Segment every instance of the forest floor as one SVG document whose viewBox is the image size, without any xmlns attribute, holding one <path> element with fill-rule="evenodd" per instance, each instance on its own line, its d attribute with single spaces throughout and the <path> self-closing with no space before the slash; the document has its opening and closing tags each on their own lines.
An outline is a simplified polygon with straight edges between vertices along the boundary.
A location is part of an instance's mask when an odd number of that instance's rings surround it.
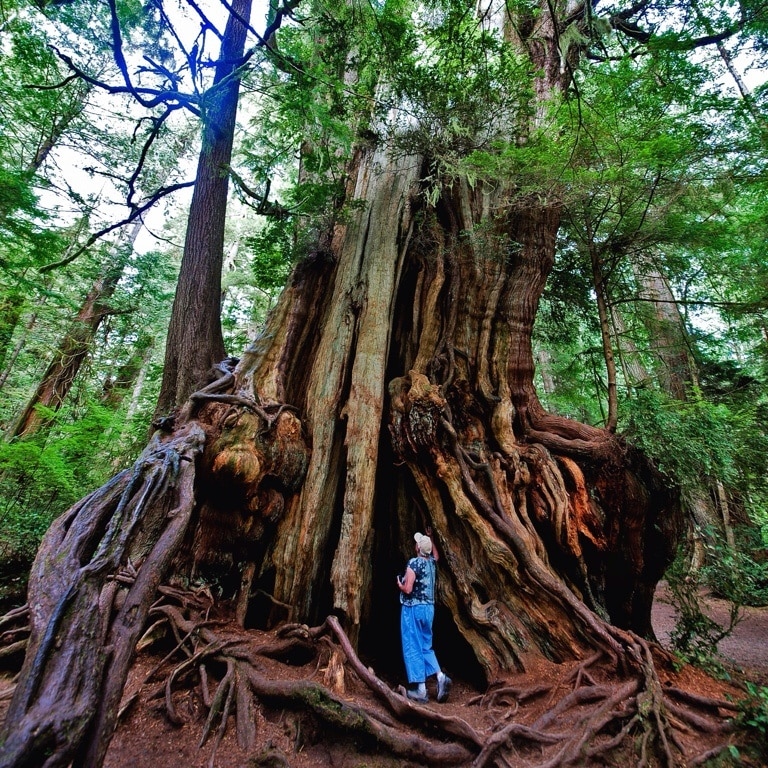
<svg viewBox="0 0 768 768">
<path fill-rule="evenodd" d="M 252 768 L 259 766 L 299 768 L 393 768 L 419 765 L 399 758 L 386 757 L 358 741 L 326 736 L 322 726 L 312 726 L 310 721 L 286 709 L 280 711 L 255 709 L 259 749 L 247 755 L 239 748 L 231 721 L 214 755 L 212 735 L 202 747 L 199 743 L 203 720 L 199 698 L 195 691 L 175 694 L 177 709 L 189 722 L 181 726 L 172 725 L 164 715 L 160 699 L 155 705 L 134 707 L 121 724 L 112 742 L 105 764 L 106 768 Z M 748 680 L 768 686 L 768 608 L 743 608 L 743 618 L 720 646 L 723 662 L 734 680 Z M 443 714 L 462 718 L 480 732 L 489 729 L 500 714 L 482 705 L 482 693 L 454 675 L 454 685 L 448 702 L 441 704 L 434 702 L 434 691 L 430 691 L 432 701 L 427 706 Z M 526 670 L 525 675 L 503 682 L 521 687 L 544 683 L 552 689 L 527 713 L 531 718 L 546 710 L 564 678 L 564 672 L 551 666 Z M 725 681 L 716 681 L 691 667 L 674 674 L 674 683 L 702 696 L 723 699 L 735 691 Z M 662 645 L 667 645 L 676 620 L 666 586 L 662 583 L 657 591 L 653 615 L 654 628 Z M 344 698 L 371 708 L 379 707 L 384 719 L 387 715 L 366 686 L 353 674 L 347 674 Z M 299 679 L 323 679 L 323 668 L 317 662 L 301 667 L 287 667 L 279 663 L 273 670 L 261 670 Z M 703 595 L 703 608 L 710 617 L 723 625 L 728 619 L 728 603 L 711 596 Z M 128 683 L 127 691 L 143 679 L 157 660 L 150 657 L 140 658 Z M 694 742 L 693 751 L 704 751 L 708 744 Z M 612 764 L 599 761 L 595 765 L 606 766 Z M 399 681 L 386 681 L 394 688 Z"/>
</svg>

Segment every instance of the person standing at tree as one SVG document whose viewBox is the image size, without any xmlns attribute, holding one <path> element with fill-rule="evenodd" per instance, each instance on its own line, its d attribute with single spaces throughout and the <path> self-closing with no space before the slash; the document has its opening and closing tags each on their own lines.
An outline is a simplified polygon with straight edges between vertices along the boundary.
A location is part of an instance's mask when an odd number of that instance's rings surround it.
<svg viewBox="0 0 768 768">
<path fill-rule="evenodd" d="M 435 591 L 438 552 L 429 536 L 418 532 L 414 535 L 416 556 L 409 560 L 404 576 L 397 576 L 397 583 L 400 590 L 401 614 L 401 637 L 403 654 L 409 686 L 407 692 L 408 698 L 420 702 L 427 702 L 426 678 L 434 674 L 437 676 L 437 702 L 446 702 L 452 681 L 441 670 L 432 647 Z"/>
</svg>

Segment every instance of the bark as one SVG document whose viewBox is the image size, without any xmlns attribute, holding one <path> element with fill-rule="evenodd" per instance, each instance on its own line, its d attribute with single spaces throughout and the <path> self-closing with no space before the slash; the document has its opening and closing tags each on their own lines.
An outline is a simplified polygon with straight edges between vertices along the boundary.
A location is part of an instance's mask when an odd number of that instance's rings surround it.
<svg viewBox="0 0 768 768">
<path fill-rule="evenodd" d="M 155 413 L 156 417 L 166 414 L 184 402 L 204 381 L 214 367 L 225 355 L 221 323 L 221 283 L 229 172 L 233 144 L 240 84 L 238 69 L 242 62 L 247 31 L 245 23 L 251 15 L 251 0 L 235 0 L 224 32 L 213 85 L 204 98 L 204 123 L 193 196 L 190 207 L 183 255 L 167 338 L 162 385 Z"/>
<path fill-rule="evenodd" d="M 241 359 L 236 378 L 262 402 L 287 400 L 300 408 L 313 448 L 303 489 L 286 511 L 261 575 L 274 573 L 273 594 L 277 602 L 291 606 L 291 619 L 311 622 L 330 608 L 345 617 L 346 629 L 357 638 L 370 596 L 387 587 L 376 584 L 378 564 L 386 564 L 393 547 L 408 552 L 409 533 L 426 523 L 435 529 L 450 574 L 442 583 L 442 600 L 487 678 L 519 664 L 532 648 L 561 658 L 580 654 L 585 635 L 595 631 L 589 615 L 574 615 L 573 593 L 615 623 L 649 634 L 652 591 L 670 558 L 679 520 L 673 499 L 641 459 L 610 433 L 547 414 L 535 394 L 530 336 L 539 298 L 553 259 L 559 208 L 528 203 L 512 211 L 494 206 L 492 193 L 455 184 L 432 212 L 420 210 L 424 231 L 412 236 L 416 188 L 403 169 L 420 167 L 418 158 L 389 159 L 379 151 L 357 157 L 355 197 L 369 201 L 362 219 L 336 229 L 333 264 L 311 263 L 298 270 L 263 335 Z M 381 441 L 382 401 L 386 405 L 394 456 Z M 488 251 L 501 233 L 515 245 L 513 256 Z M 476 231 L 490 232 L 485 239 L 464 236 Z M 382 525 L 395 530 L 375 536 Z"/>
<path fill-rule="evenodd" d="M 634 388 L 650 385 L 651 377 L 642 360 L 640 353 L 628 331 L 622 314 L 615 305 L 610 305 L 610 312 L 611 326 L 613 330 L 613 335 L 624 375 L 625 380 L 628 386 Z"/>
<path fill-rule="evenodd" d="M 658 358 L 658 376 L 662 390 L 679 400 L 685 400 L 691 387 L 699 386 L 696 367 L 683 321 L 677 303 L 666 279 L 652 265 L 635 269 L 635 275 L 641 287 L 641 297 L 650 304 L 646 320 L 651 336 L 656 342 L 654 350 Z"/>
<path fill-rule="evenodd" d="M 606 429 L 611 432 L 615 432 L 618 422 L 618 398 L 616 374 L 616 368 L 611 337 L 611 327 L 607 300 L 608 292 L 606 288 L 603 266 L 600 253 L 593 242 L 590 248 L 590 255 L 599 321 L 600 325 L 603 353 L 606 365 L 608 401 L 608 412 L 606 420 Z"/>
<path fill-rule="evenodd" d="M 150 334 L 140 333 L 138 338 L 131 348 L 128 360 L 106 379 L 102 388 L 101 400 L 103 404 L 116 411 L 130 391 L 135 392 L 137 383 L 143 382 L 148 364 L 154 349 L 155 340 Z"/>
<path fill-rule="evenodd" d="M 651 313 L 645 316 L 655 352 L 660 362 L 659 376 L 661 389 L 675 399 L 685 401 L 690 393 L 698 388 L 698 371 L 684 322 L 673 294 L 666 279 L 654 268 L 636 269 L 636 276 L 641 285 L 642 295 L 651 305 Z M 685 502 L 692 527 L 689 536 L 691 543 L 691 572 L 696 573 L 706 560 L 705 544 L 711 531 L 722 530 L 727 542 L 733 542 L 734 538 L 726 505 L 721 514 L 714 499 L 720 499 L 719 482 L 716 478 L 701 475 L 699 487 L 691 488 L 686 495 Z"/>
<path fill-rule="evenodd" d="M 75 759 L 78 765 L 100 765 L 114 727 L 119 700 L 137 640 L 158 587 L 184 535 L 192 510 L 195 458 L 205 442 L 202 430 L 193 423 L 170 439 L 157 439 L 149 446 L 132 471 L 125 471 L 60 517 L 48 533 L 32 567 L 29 596 L 31 633 L 24 665 L 4 725 L 0 762 L 3 766 L 61 766 Z"/>
</svg>

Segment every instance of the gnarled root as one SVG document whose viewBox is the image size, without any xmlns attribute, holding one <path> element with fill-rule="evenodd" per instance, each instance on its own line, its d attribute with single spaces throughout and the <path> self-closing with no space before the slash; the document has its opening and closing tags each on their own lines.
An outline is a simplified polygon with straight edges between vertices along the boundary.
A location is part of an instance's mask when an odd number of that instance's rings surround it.
<svg viewBox="0 0 768 768">
<path fill-rule="evenodd" d="M 0 761 L 3 768 L 31 765 L 50 766 L 68 765 L 74 758 L 84 765 L 100 766 L 112 733 L 115 715 L 135 646 L 160 582 L 183 539 L 192 511 L 196 456 L 203 450 L 204 433 L 196 423 L 189 423 L 172 437 L 159 437 L 150 444 L 135 465 L 74 506 L 53 524 L 42 544 L 31 573 L 29 593 L 30 633 L 26 656 L 4 725 Z"/>
<path fill-rule="evenodd" d="M 464 708 L 416 704 L 381 679 L 359 659 L 337 618 L 330 616 L 321 626 L 285 625 L 270 633 L 244 629 L 218 619 L 207 597 L 164 588 L 165 599 L 153 607 L 151 617 L 173 627 L 177 645 L 143 683 L 148 696 L 164 700 L 167 714 L 175 723 L 182 720 L 173 702 L 176 689 L 194 679 L 208 710 L 200 741 L 212 741 L 211 765 L 231 714 L 235 719 L 238 744 L 248 755 L 261 748 L 253 719 L 256 708 L 291 709 L 307 714 L 323 725 L 323 732 L 354 736 L 356 743 L 400 758 L 433 765 L 506 765 L 548 767 L 594 765 L 610 755 L 631 755 L 632 764 L 670 768 L 685 765 L 704 738 L 724 740 L 735 705 L 725 701 L 692 695 L 674 686 L 661 683 L 650 643 L 619 631 L 615 640 L 626 645 L 627 667 L 636 671 L 616 677 L 615 662 L 606 655 L 571 664 L 547 686 L 528 677 L 491 686 L 484 696 L 465 697 Z M 210 669 L 220 669 L 219 682 L 211 685 Z M 296 663 L 303 669 L 297 680 Z"/>
</svg>

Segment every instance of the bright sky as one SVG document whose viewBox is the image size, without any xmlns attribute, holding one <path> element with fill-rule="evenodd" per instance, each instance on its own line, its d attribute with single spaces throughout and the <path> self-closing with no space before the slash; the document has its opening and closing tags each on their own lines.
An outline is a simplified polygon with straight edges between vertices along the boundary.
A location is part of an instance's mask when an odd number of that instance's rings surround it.
<svg viewBox="0 0 768 768">
<path fill-rule="evenodd" d="M 97 165 L 91 157 L 86 158 L 67 146 L 57 146 L 50 161 L 57 165 L 62 184 L 85 195 L 98 196 L 98 215 L 91 218 L 94 229 L 125 217 L 128 209 L 119 204 L 123 193 L 113 185 L 107 176 L 91 175 L 84 170 L 84 166 Z M 121 105 L 120 100 L 97 89 L 91 96 L 87 112 L 90 119 L 108 126 L 111 120 L 124 131 L 126 122 L 134 123 L 146 112 L 137 105 L 132 105 L 128 99 Z M 147 227 L 141 231 L 135 247 L 142 253 L 159 245 L 152 233 L 161 233 L 164 221 L 169 217 L 169 208 L 185 217 L 191 196 L 191 189 L 181 191 L 155 205 L 145 216 Z M 200 36 L 201 18 L 185 0 L 165 0 L 163 7 L 171 20 L 184 48 L 189 51 Z M 42 204 L 57 215 L 66 224 L 70 224 L 81 215 L 79 210 L 74 209 L 69 199 L 60 190 L 50 188 L 39 191 Z M 227 7 L 221 0 L 199 0 L 196 5 L 222 32 L 228 15 Z M 263 32 L 269 0 L 254 0 L 251 24 L 257 32 Z M 218 37 L 208 32 L 204 53 L 207 61 L 215 61 L 218 54 Z M 192 180 L 195 172 L 196 150 L 180 160 L 185 179 Z M 145 63 L 140 52 L 130 57 L 128 63 L 132 76 Z"/>
</svg>

